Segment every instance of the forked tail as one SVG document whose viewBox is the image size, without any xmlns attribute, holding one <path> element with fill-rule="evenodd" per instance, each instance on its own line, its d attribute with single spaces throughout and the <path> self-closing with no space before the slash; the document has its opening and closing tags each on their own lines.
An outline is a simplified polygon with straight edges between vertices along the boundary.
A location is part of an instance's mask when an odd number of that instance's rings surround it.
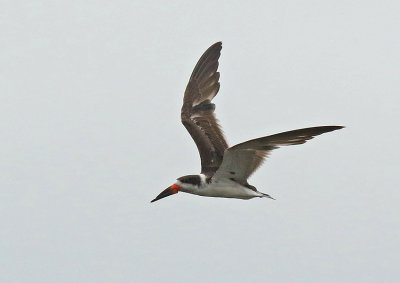
<svg viewBox="0 0 400 283">
<path fill-rule="evenodd" d="M 260 192 L 263 196 L 260 196 L 262 197 L 260 198 L 265 197 L 275 200 L 276 199 L 267 194 Z"/>
</svg>

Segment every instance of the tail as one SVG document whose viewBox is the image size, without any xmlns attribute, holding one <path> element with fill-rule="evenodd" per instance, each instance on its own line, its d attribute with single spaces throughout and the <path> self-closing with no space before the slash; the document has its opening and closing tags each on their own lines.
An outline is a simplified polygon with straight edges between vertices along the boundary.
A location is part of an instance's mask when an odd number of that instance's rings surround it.
<svg viewBox="0 0 400 283">
<path fill-rule="evenodd" d="M 261 198 L 266 197 L 274 200 L 276 199 L 267 194 L 260 192 L 263 196 L 261 196 Z"/>
</svg>

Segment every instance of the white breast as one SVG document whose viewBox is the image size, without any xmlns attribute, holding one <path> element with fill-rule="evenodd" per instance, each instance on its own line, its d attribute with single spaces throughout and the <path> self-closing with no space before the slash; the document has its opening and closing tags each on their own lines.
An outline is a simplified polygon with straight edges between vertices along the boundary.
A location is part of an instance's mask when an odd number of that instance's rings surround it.
<svg viewBox="0 0 400 283">
<path fill-rule="evenodd" d="M 201 188 L 200 188 L 195 191 L 189 192 L 197 195 L 213 197 L 235 198 L 242 199 L 250 199 L 256 197 L 262 197 L 263 194 L 252 190 L 233 181 L 229 179 L 220 179 L 218 180 L 214 180 L 209 184 L 207 184 Z"/>
</svg>

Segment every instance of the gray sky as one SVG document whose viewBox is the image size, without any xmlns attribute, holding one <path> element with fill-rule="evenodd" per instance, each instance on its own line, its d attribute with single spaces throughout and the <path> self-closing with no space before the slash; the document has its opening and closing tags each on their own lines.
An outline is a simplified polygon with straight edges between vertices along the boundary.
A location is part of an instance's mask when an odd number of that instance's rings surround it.
<svg viewBox="0 0 400 283">
<path fill-rule="evenodd" d="M 398 1 L 203 1 L 1 1 L 0 20 L 0 282 L 267 282 L 398 282 L 400 256 L 399 120 L 400 26 Z M 251 179 L 250 183 L 277 199 L 238 200 L 206 198 L 181 193 L 152 204 L 150 200 L 180 176 L 199 173 L 200 164 L 196 147 L 180 122 L 180 110 L 184 89 L 195 63 L 208 46 L 219 40 L 224 42 L 220 61 L 221 89 L 215 100 L 218 115 L 231 145 L 253 138 L 303 127 L 323 125 L 346 125 L 346 129 L 323 135 L 304 145 L 280 148 Z"/>
</svg>

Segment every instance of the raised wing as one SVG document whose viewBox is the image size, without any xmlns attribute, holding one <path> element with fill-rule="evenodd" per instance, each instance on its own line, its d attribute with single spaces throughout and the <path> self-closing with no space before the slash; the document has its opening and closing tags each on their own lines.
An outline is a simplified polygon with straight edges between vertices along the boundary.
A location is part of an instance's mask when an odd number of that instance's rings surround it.
<svg viewBox="0 0 400 283">
<path fill-rule="evenodd" d="M 251 140 L 241 143 L 227 149 L 223 157 L 223 161 L 213 178 L 230 178 L 244 185 L 247 184 L 248 177 L 262 164 L 266 157 L 270 154 L 272 150 L 279 148 L 280 146 L 284 146 L 302 144 L 318 135 L 343 128 L 342 126 L 322 126 L 318 127 L 305 128 L 276 134 Z"/>
<path fill-rule="evenodd" d="M 225 149 L 228 147 L 220 127 L 214 113 L 215 105 L 211 101 L 217 94 L 220 86 L 219 82 L 218 61 L 222 47 L 222 42 L 217 42 L 207 49 L 201 57 L 195 67 L 190 78 L 184 94 L 183 105 L 181 111 L 181 119 L 183 124 L 186 128 L 196 144 L 201 158 L 201 173 L 208 175 L 212 175 L 217 170 L 221 163 Z"/>
</svg>

